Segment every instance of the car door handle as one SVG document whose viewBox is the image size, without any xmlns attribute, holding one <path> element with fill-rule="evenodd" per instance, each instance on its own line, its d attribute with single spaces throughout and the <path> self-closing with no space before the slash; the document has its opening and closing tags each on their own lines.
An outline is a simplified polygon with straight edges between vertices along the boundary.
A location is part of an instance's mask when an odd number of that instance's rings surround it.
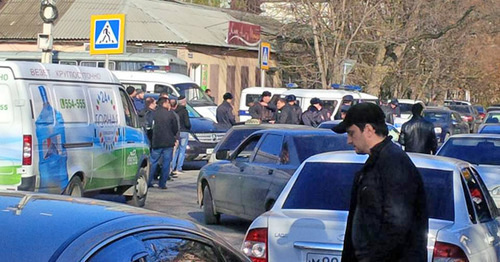
<svg viewBox="0 0 500 262">
<path fill-rule="evenodd" d="M 272 175 L 274 171 L 272 170 L 274 169 L 270 169 L 269 171 L 268 169 L 268 175 Z"/>
</svg>

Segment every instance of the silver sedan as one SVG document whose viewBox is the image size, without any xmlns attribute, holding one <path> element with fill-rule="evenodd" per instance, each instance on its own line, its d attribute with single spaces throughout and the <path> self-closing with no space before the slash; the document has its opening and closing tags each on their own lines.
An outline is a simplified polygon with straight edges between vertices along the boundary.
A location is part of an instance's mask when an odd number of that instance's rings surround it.
<svg viewBox="0 0 500 262">
<path fill-rule="evenodd" d="M 350 200 L 350 193 L 355 172 L 359 170 L 367 159 L 367 155 L 358 155 L 351 151 L 327 153 L 313 156 L 306 160 L 292 176 L 271 210 L 256 218 L 248 229 L 242 249 L 245 254 L 252 258 L 263 258 L 258 261 L 340 261 Z M 500 215 L 482 180 L 473 166 L 466 162 L 455 159 L 418 154 L 409 155 L 421 173 L 426 191 L 429 217 L 428 250 L 428 261 L 498 261 L 500 252 Z"/>
</svg>

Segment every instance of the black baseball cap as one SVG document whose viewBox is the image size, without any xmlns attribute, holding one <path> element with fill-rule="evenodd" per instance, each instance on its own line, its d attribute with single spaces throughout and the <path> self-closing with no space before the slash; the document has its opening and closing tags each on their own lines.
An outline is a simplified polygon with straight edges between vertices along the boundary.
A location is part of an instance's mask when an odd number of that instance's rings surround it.
<svg viewBox="0 0 500 262">
<path fill-rule="evenodd" d="M 233 95 L 230 93 L 228 92 L 224 94 L 223 97 L 224 100 L 231 99 L 233 99 Z"/>
<path fill-rule="evenodd" d="M 311 105 L 318 104 L 322 103 L 321 102 L 321 100 L 319 98 L 315 97 L 311 99 L 310 102 Z"/>
<path fill-rule="evenodd" d="M 336 126 L 331 129 L 337 133 L 345 133 L 349 127 L 355 124 L 385 124 L 385 115 L 381 108 L 377 105 L 372 103 L 363 103 L 359 103 L 355 105 L 350 107 L 346 114 L 346 118 Z"/>
<path fill-rule="evenodd" d="M 264 91 L 261 96 L 263 97 L 270 96 L 268 97 L 272 96 L 271 92 L 267 91 Z"/>
</svg>

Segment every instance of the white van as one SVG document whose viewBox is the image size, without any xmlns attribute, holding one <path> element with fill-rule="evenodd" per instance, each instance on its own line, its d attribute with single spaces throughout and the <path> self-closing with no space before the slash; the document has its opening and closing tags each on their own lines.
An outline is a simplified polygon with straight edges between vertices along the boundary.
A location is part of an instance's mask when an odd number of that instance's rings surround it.
<svg viewBox="0 0 500 262">
<path fill-rule="evenodd" d="M 303 111 L 303 112 L 307 110 L 310 105 L 310 99 L 317 97 L 322 101 L 323 107 L 329 110 L 333 119 L 340 107 L 342 102 L 342 98 L 346 95 L 352 95 L 354 99 L 354 103 L 363 102 L 371 102 L 375 103 L 379 100 L 377 97 L 369 94 L 355 91 L 326 89 L 289 89 L 281 94 L 281 97 L 285 97 L 288 95 L 295 95 L 299 104 Z"/>
<path fill-rule="evenodd" d="M 264 91 L 269 91 L 272 95 L 271 102 L 276 104 L 277 101 L 282 93 L 288 90 L 287 88 L 262 87 L 249 87 L 242 90 L 241 93 L 239 108 L 239 112 L 238 113 L 240 122 L 244 122 L 252 118 L 249 113 L 249 105 L 255 101 L 259 101 L 260 97 Z"/>
<path fill-rule="evenodd" d="M 145 92 L 152 93 L 157 93 L 166 92 L 175 96 L 183 95 L 186 97 L 188 104 L 192 106 L 197 112 L 203 116 L 211 119 L 216 122 L 216 112 L 217 106 L 214 101 L 213 102 L 196 83 L 187 76 L 182 74 L 174 73 L 143 72 L 123 71 L 113 71 L 113 74 L 122 82 L 124 86 L 133 86 L 137 89 L 141 89 Z"/>
<path fill-rule="evenodd" d="M 33 191 L 80 196 L 89 191 L 108 191 L 125 195 L 130 202 L 143 207 L 147 194 L 147 182 L 149 171 L 149 148 L 145 134 L 138 126 L 137 116 L 131 100 L 116 77 L 107 69 L 27 62 L 0 62 L 0 139 L 0 189 Z"/>
</svg>

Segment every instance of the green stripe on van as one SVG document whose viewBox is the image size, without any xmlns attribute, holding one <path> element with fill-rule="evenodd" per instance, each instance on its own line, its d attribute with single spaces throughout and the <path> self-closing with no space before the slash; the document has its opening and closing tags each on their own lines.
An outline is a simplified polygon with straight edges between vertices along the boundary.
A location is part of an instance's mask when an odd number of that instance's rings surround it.
<svg viewBox="0 0 500 262">
<path fill-rule="evenodd" d="M 21 175 L 16 173 L 16 169 L 21 168 L 20 164 L 19 166 L 0 166 L 0 185 L 17 185 L 21 183 Z"/>
</svg>

